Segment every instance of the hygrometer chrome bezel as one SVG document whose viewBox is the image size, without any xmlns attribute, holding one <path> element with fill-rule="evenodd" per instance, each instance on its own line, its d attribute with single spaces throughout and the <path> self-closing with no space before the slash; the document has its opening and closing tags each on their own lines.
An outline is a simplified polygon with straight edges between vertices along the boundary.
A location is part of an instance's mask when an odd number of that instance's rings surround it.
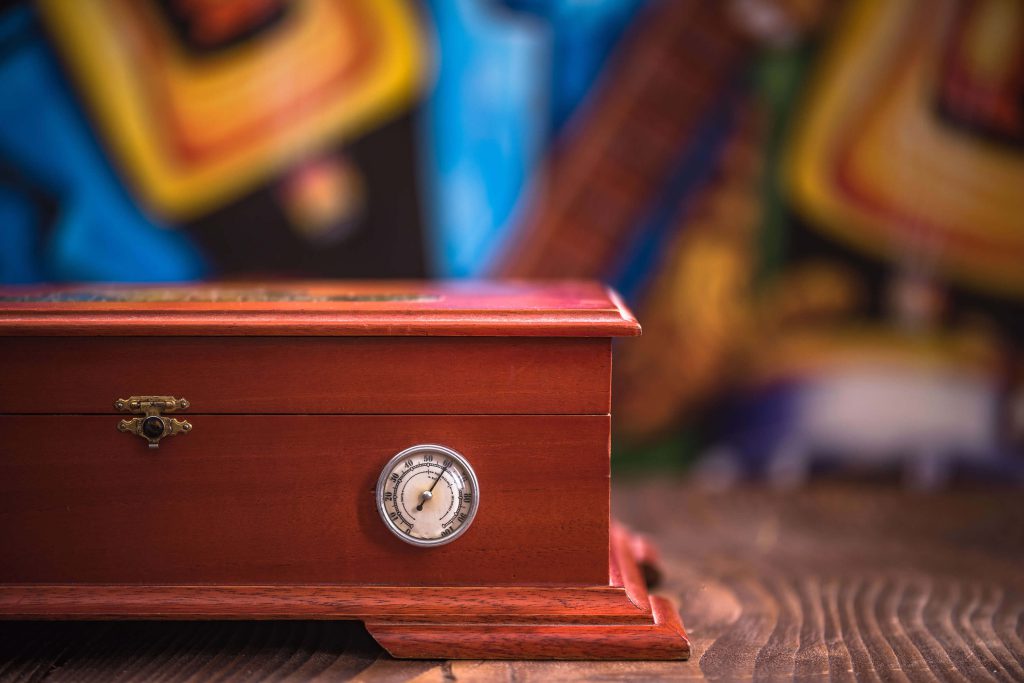
<svg viewBox="0 0 1024 683">
<path fill-rule="evenodd" d="M 476 474 L 469 462 L 462 454 L 448 447 L 437 444 L 419 444 L 409 447 L 394 455 L 384 466 L 378 479 L 375 494 L 375 503 L 379 514 L 387 529 L 403 541 L 411 545 L 422 547 L 435 547 L 445 545 L 454 541 L 463 535 L 470 527 L 475 519 L 480 504 L 480 489 Z M 385 509 L 384 493 L 391 475 L 399 462 L 426 451 L 436 453 L 451 458 L 460 465 L 466 476 L 473 495 L 467 514 L 467 518 L 458 529 L 447 536 L 431 539 L 423 539 L 410 536 L 397 527 Z"/>
</svg>

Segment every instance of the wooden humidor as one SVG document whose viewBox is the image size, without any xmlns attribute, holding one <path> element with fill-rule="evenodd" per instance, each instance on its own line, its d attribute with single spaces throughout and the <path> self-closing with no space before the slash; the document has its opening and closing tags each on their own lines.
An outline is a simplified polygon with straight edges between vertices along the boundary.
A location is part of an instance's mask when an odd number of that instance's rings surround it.
<svg viewBox="0 0 1024 683">
<path fill-rule="evenodd" d="M 638 544 L 609 520 L 609 434 L 611 337 L 640 334 L 637 322 L 607 289 L 590 283 L 521 284 L 298 283 L 248 286 L 9 288 L 0 292 L 0 617 L 94 619 L 314 618 L 362 620 L 380 644 L 397 657 L 658 659 L 687 657 L 688 643 L 674 607 L 647 592 L 636 556 Z M 411 545 L 387 528 L 378 508 L 378 478 L 394 455 L 416 444 L 440 444 L 465 456 L 478 480 L 478 506 L 462 536 L 436 548 Z M 166 429 L 155 440 L 147 429 L 152 417 Z"/>
</svg>

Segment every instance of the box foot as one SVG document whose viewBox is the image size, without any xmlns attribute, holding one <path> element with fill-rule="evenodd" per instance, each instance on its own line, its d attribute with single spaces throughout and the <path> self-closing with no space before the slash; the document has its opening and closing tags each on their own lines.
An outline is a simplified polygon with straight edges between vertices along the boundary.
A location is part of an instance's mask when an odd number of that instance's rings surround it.
<svg viewBox="0 0 1024 683">
<path fill-rule="evenodd" d="M 689 642 L 676 608 L 668 599 L 647 594 L 646 583 L 652 569 L 657 567 L 657 555 L 651 543 L 639 539 L 615 523 L 612 527 L 610 565 L 611 586 L 594 588 L 592 604 L 575 599 L 561 612 L 551 609 L 552 597 L 537 603 L 536 613 L 520 609 L 507 615 L 495 614 L 468 616 L 467 612 L 451 613 L 432 613 L 426 608 L 414 621 L 401 618 L 366 619 L 368 632 L 393 656 L 401 658 L 445 659 L 683 660 L 689 657 Z M 621 603 L 609 607 L 608 595 L 617 588 Z M 495 587 L 495 598 L 499 600 L 503 589 Z M 558 590 L 547 587 L 546 594 Z M 645 570 L 641 563 L 648 564 L 651 569 Z"/>
</svg>

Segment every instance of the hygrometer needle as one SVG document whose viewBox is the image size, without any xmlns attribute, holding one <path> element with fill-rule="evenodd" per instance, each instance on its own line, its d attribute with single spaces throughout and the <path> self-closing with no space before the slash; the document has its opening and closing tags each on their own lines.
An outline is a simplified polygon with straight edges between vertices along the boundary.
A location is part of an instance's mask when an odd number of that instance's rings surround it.
<svg viewBox="0 0 1024 683">
<path fill-rule="evenodd" d="M 445 471 L 450 465 L 450 461 L 449 464 L 444 466 L 431 487 L 420 496 L 421 500 L 415 509 L 418 511 L 422 511 L 424 502 L 432 498 L 432 492 L 442 477 Z"/>
</svg>

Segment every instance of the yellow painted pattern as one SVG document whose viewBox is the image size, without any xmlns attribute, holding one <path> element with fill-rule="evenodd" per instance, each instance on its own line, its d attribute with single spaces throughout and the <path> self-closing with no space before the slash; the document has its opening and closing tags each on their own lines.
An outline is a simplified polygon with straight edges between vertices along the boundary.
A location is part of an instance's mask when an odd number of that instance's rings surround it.
<svg viewBox="0 0 1024 683">
<path fill-rule="evenodd" d="M 420 88 L 424 75 L 425 50 L 413 12 L 404 0 L 300 0 L 289 6 L 293 14 L 266 36 L 229 48 L 222 54 L 199 57 L 188 55 L 150 4 L 129 0 L 40 0 L 41 12 L 81 89 L 120 168 L 148 207 L 172 219 L 186 219 L 203 213 L 247 192 L 284 166 L 333 141 L 360 135 L 408 107 Z"/>
<path fill-rule="evenodd" d="M 1024 223 L 1024 157 L 1020 151 L 987 143 L 943 124 L 934 114 L 934 86 L 944 27 L 956 6 L 948 0 L 905 2 L 867 0 L 851 4 L 814 86 L 803 118 L 799 120 L 787 170 L 794 202 L 822 230 L 865 251 L 887 258 L 905 258 L 908 253 L 963 283 L 1004 294 L 1024 295 Z M 846 171 L 846 186 L 840 183 L 839 170 Z"/>
</svg>

